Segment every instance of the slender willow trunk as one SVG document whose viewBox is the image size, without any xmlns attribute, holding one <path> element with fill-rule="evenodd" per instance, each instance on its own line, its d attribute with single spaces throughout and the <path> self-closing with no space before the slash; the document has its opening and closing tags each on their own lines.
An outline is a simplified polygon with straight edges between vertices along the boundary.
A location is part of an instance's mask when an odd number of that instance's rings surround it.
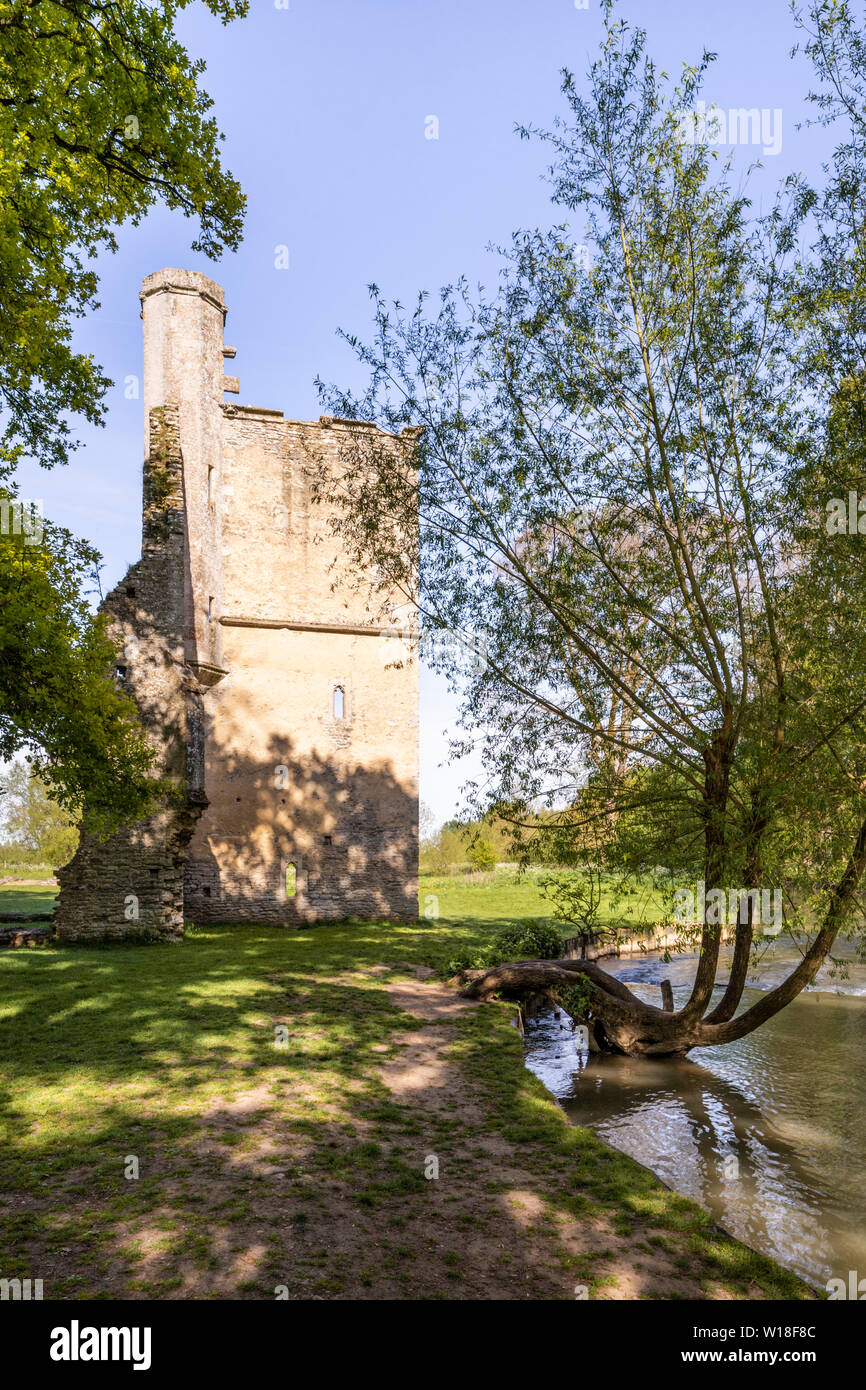
<svg viewBox="0 0 866 1390">
<path fill-rule="evenodd" d="M 722 888 L 726 866 L 726 822 L 733 744 L 730 715 L 726 715 L 723 728 L 704 755 L 705 769 L 704 805 L 705 869 L 705 905 L 699 961 L 691 996 L 678 1016 L 687 1028 L 701 1018 L 712 997 L 717 971 L 722 929 L 722 921 L 711 922 L 709 897 L 712 890 Z"/>
<path fill-rule="evenodd" d="M 747 893 L 747 919 L 741 921 L 742 913 L 738 910 L 733 957 L 728 983 L 718 1004 L 704 1019 L 704 1023 L 724 1023 L 732 1018 L 741 1000 L 747 977 L 754 934 L 754 903 L 753 890 L 760 891 L 762 875 L 761 848 L 768 818 L 760 802 L 760 788 L 753 792 L 752 802 L 754 814 L 746 832 L 746 860 L 744 870 L 744 887 Z"/>
<path fill-rule="evenodd" d="M 729 979 L 719 1003 L 705 1018 L 705 1022 L 724 1022 L 732 1018 L 740 1002 L 747 978 L 754 932 L 753 895 L 749 892 L 747 904 L 747 921 L 741 921 L 739 912 L 736 927 L 734 950 Z M 745 889 L 758 888 L 759 881 L 746 874 Z"/>
</svg>

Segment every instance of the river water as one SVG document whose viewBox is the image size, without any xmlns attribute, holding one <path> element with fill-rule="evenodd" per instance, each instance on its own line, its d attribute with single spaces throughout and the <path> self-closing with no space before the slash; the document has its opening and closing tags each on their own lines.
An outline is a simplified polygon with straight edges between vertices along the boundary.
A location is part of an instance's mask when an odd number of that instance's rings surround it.
<svg viewBox="0 0 866 1390">
<path fill-rule="evenodd" d="M 526 1063 L 559 1100 L 572 1123 L 586 1126 L 657 1173 L 670 1187 L 699 1201 L 727 1231 L 822 1287 L 830 1277 L 866 1276 L 866 967 L 847 944 L 835 949 L 848 962 L 842 976 L 826 965 L 814 985 L 756 1033 L 725 1047 L 696 1049 L 678 1063 L 592 1055 L 578 1047 L 567 1016 L 546 1012 L 527 1023 Z M 599 962 L 648 1001 L 660 1005 L 659 981 L 668 977 L 674 988 L 675 1008 L 684 1005 L 696 970 L 696 955 L 677 957 L 667 965 L 655 954 Z M 779 936 L 750 975 L 743 1008 L 785 977 L 800 956 L 792 941 Z M 718 978 L 724 984 L 731 955 L 723 949 Z"/>
</svg>

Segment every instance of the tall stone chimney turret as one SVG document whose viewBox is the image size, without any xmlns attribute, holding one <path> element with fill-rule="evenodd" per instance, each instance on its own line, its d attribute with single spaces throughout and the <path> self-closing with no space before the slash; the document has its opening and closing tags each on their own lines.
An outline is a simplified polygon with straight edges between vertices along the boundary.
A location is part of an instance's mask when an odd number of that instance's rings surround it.
<svg viewBox="0 0 866 1390">
<path fill-rule="evenodd" d="M 224 390 L 237 390 L 237 382 L 224 376 L 224 356 L 232 355 L 232 349 L 224 350 L 223 333 L 226 312 L 223 288 L 200 272 L 167 267 L 144 278 L 141 294 L 144 344 L 144 408 L 146 427 L 152 408 L 177 403 L 187 525 L 187 568 L 184 633 L 185 659 L 205 685 L 218 679 L 223 669 L 221 615 L 223 598 L 221 452 L 222 406 Z"/>
</svg>

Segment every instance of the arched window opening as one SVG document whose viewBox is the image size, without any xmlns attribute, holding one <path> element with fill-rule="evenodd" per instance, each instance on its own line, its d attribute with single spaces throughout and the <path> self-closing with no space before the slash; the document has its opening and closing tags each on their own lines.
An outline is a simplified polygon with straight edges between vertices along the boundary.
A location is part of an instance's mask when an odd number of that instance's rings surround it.
<svg viewBox="0 0 866 1390">
<path fill-rule="evenodd" d="M 297 890 L 297 876 L 296 865 L 291 861 L 286 868 L 285 880 L 286 898 L 294 898 Z"/>
<path fill-rule="evenodd" d="M 342 686 L 335 686 L 333 693 L 333 718 L 340 720 L 344 718 L 345 706 L 345 693 Z"/>
</svg>

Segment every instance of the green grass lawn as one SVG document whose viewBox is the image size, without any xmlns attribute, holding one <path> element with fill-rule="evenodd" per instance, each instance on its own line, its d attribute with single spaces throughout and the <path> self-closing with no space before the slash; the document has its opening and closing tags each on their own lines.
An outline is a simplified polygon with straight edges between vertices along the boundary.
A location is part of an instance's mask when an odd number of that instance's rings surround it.
<svg viewBox="0 0 866 1390">
<path fill-rule="evenodd" d="M 57 947 L 0 951 L 0 1277 L 42 1278 L 45 1299 L 173 1297 L 290 1298 L 571 1298 L 583 1287 L 590 1298 L 803 1297 L 811 1292 L 790 1273 L 719 1232 L 695 1204 L 665 1189 L 648 1171 L 572 1125 L 525 1066 L 511 1006 L 465 1004 L 430 975 L 458 946 L 484 940 L 498 911 L 470 916 L 474 884 L 442 897 L 456 917 L 410 926 L 341 924 L 295 931 L 272 927 L 190 927 L 183 945 Z M 425 1176 L 435 1158 L 439 1178 Z"/>
<path fill-rule="evenodd" d="M 42 884 L 10 884 L 0 885 L 0 913 L 45 913 L 51 911 L 57 894 L 57 888 L 52 882 Z"/>
</svg>

